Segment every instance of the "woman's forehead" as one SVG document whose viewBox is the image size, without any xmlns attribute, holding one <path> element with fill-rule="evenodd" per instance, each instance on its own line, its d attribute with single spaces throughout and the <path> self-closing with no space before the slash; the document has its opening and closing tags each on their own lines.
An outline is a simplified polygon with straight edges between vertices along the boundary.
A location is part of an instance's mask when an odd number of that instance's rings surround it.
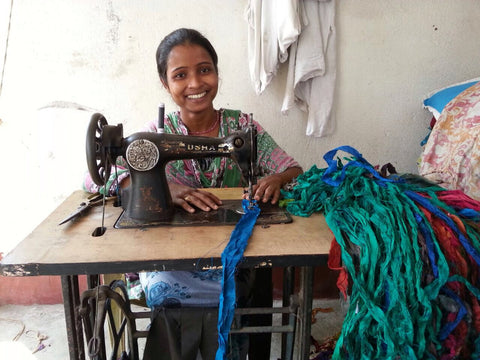
<svg viewBox="0 0 480 360">
<path fill-rule="evenodd" d="M 199 45 L 193 44 L 184 44 L 180 45 L 176 45 L 170 52 L 167 63 L 167 68 L 170 72 L 177 68 L 188 67 L 193 66 L 197 66 L 201 64 L 208 63 L 213 65 L 213 61 L 210 55 L 206 49 Z"/>
</svg>

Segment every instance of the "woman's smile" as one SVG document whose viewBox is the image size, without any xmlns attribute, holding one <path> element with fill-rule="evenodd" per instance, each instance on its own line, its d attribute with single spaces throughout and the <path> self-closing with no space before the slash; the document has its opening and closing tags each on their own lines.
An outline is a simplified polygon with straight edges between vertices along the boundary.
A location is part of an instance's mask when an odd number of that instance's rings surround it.
<svg viewBox="0 0 480 360">
<path fill-rule="evenodd" d="M 205 90 L 204 92 L 196 94 L 188 95 L 187 97 L 190 99 L 199 99 L 204 97 L 207 93 Z"/>
<path fill-rule="evenodd" d="M 189 44 L 187 45 L 177 45 L 171 51 L 168 59 L 167 73 L 166 71 L 168 81 L 166 86 L 176 104 L 181 108 L 182 116 L 187 117 L 188 113 L 194 114 L 207 113 L 209 117 L 213 110 L 213 101 L 216 96 L 218 88 L 218 75 L 212 59 L 208 52 L 202 46 Z"/>
</svg>

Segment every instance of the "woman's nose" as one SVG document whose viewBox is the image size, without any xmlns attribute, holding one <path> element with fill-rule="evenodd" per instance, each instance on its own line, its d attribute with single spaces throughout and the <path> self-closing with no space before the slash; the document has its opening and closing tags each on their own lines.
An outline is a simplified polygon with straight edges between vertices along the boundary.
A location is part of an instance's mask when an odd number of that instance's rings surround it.
<svg viewBox="0 0 480 360">
<path fill-rule="evenodd" d="M 188 85 L 190 88 L 194 88 L 198 87 L 200 83 L 201 83 L 200 78 L 197 74 L 190 76 Z"/>
</svg>

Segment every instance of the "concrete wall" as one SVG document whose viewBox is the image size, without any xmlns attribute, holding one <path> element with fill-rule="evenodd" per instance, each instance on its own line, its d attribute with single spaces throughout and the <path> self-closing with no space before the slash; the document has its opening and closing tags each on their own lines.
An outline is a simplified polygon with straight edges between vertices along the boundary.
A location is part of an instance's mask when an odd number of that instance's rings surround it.
<svg viewBox="0 0 480 360">
<path fill-rule="evenodd" d="M 0 58 L 6 53 L 0 101 L 0 156 L 1 162 L 0 251 L 6 252 L 22 239 L 68 195 L 79 187 L 86 167 L 84 152 L 85 130 L 91 111 L 101 111 L 111 124 L 124 123 L 124 132 L 128 135 L 156 116 L 156 107 L 159 102 L 166 102 L 167 111 L 176 109 L 160 85 L 156 73 L 154 56 L 159 40 L 173 29 L 184 26 L 197 28 L 210 38 L 219 53 L 221 82 L 216 106 L 236 108 L 251 112 L 286 150 L 297 158 L 306 170 L 314 164 L 324 167 L 323 154 L 334 147 L 345 144 L 354 146 L 373 164 L 393 163 L 401 172 L 415 172 L 420 142 L 426 134 L 430 116 L 421 104 L 423 96 L 430 90 L 479 75 L 480 23 L 480 5 L 477 0 L 339 0 L 337 6 L 338 56 L 338 76 L 336 96 L 336 132 L 327 138 L 310 138 L 305 136 L 306 114 L 294 109 L 286 117 L 280 113 L 287 68 L 283 67 L 264 94 L 256 96 L 250 83 L 247 67 L 247 27 L 243 13 L 248 0 L 172 0 L 166 1 L 86 0 L 14 0 L 10 19 L 9 2 L 0 2 Z M 8 48 L 5 41 L 9 23 Z"/>
</svg>

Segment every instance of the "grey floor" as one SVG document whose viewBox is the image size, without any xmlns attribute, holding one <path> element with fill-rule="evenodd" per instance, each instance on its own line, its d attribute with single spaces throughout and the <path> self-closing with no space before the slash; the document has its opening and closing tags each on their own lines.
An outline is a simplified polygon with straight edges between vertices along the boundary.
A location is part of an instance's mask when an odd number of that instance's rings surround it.
<svg viewBox="0 0 480 360">
<path fill-rule="evenodd" d="M 6 305 L 0 306 L 0 359 L 32 360 L 36 359 L 69 360 L 63 305 L 33 305 L 29 306 L 15 305 Z M 345 308 L 341 301 L 335 300 L 315 300 L 312 308 L 332 309 L 332 312 L 316 312 L 316 322 L 312 325 L 312 335 L 319 342 L 338 333 L 341 329 L 345 312 Z M 272 347 L 271 360 L 277 360 L 280 356 L 280 337 L 274 334 L 272 338 Z M 139 345 L 142 349 L 143 344 L 140 340 Z M 146 323 L 138 325 L 146 326 Z"/>
</svg>

